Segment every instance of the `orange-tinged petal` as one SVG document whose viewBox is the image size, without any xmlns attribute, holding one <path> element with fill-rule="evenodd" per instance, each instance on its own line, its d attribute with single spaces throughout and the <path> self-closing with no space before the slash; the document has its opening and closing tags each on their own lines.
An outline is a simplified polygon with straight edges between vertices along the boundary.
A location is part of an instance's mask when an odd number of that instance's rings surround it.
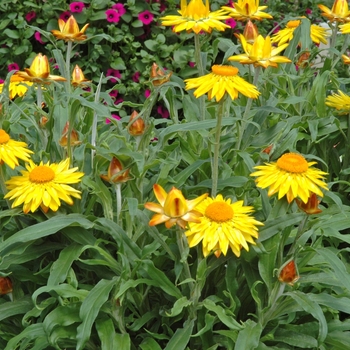
<svg viewBox="0 0 350 350">
<path fill-rule="evenodd" d="M 159 184 L 154 184 L 153 187 L 154 193 L 157 199 L 161 206 L 164 206 L 164 204 L 168 194 L 167 193 L 162 186 L 158 185 Z"/>
<path fill-rule="evenodd" d="M 164 206 L 164 213 L 170 217 L 180 217 L 188 212 L 188 206 L 186 201 L 181 191 L 173 187 L 171 191 L 169 193 L 165 201 Z"/>
</svg>

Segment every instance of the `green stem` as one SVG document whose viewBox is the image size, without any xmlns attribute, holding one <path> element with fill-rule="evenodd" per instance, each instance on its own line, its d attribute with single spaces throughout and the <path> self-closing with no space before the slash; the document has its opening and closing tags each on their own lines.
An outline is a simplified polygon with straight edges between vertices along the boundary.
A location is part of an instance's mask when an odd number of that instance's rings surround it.
<svg viewBox="0 0 350 350">
<path fill-rule="evenodd" d="M 247 102 L 245 110 L 242 118 L 240 127 L 238 129 L 238 133 L 236 145 L 236 150 L 239 150 L 241 146 L 242 141 L 246 126 L 249 113 L 250 112 L 253 100 L 252 98 L 249 98 Z M 256 87 L 261 69 L 261 67 L 260 66 L 259 66 L 255 68 L 253 83 Z"/>
<path fill-rule="evenodd" d="M 72 49 L 72 41 L 68 41 L 67 45 L 66 58 L 66 70 L 67 88 L 67 93 L 71 92 L 70 91 L 70 61 Z"/>
<path fill-rule="evenodd" d="M 222 99 L 221 99 L 218 105 L 217 120 L 214 145 L 213 155 L 212 166 L 212 194 L 211 192 L 212 197 L 215 197 L 217 192 L 218 179 L 219 165 L 220 141 L 221 131 L 222 120 L 225 108 L 224 109 L 225 103 L 225 98 L 224 98 Z"/>
<path fill-rule="evenodd" d="M 332 68 L 331 69 L 333 70 L 338 62 L 341 58 L 342 56 L 345 52 L 348 46 L 349 36 L 350 35 L 346 35 L 346 36 L 343 43 L 340 54 L 338 56 L 334 61 L 332 65 Z"/>
<path fill-rule="evenodd" d="M 121 187 L 121 183 L 116 183 L 118 184 L 115 184 L 116 204 L 116 220 L 118 225 L 120 225 L 120 217 L 122 202 Z"/>
<path fill-rule="evenodd" d="M 306 224 L 309 218 L 309 215 L 307 214 L 306 213 L 304 218 L 299 225 L 298 230 L 292 245 L 287 255 L 287 259 L 293 256 L 294 256 L 296 248 L 296 244 L 298 240 L 301 236 L 304 233 Z"/>
<path fill-rule="evenodd" d="M 39 109 L 42 109 L 43 96 L 42 87 L 40 83 L 38 83 L 37 86 L 37 105 Z"/>
<path fill-rule="evenodd" d="M 204 69 L 201 54 L 201 50 L 200 39 L 199 34 L 194 34 L 195 44 L 195 56 L 196 64 L 198 72 L 198 76 L 203 76 L 204 74 Z M 198 97 L 199 101 L 199 120 L 205 120 L 206 113 L 205 102 L 205 95 Z"/>
</svg>

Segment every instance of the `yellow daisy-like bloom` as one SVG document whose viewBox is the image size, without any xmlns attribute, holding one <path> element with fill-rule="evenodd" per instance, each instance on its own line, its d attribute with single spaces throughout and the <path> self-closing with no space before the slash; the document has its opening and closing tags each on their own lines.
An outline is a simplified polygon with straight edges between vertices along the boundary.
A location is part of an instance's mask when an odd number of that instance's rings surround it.
<svg viewBox="0 0 350 350">
<path fill-rule="evenodd" d="M 301 24 L 301 20 L 293 20 L 286 23 L 286 28 L 279 31 L 272 37 L 271 42 L 275 43 L 279 46 L 289 42 L 293 39 L 294 32 L 297 27 Z M 312 41 L 317 44 L 321 43 L 327 44 L 327 38 L 330 34 L 329 30 L 320 26 L 314 25 L 310 25 L 310 36 Z"/>
<path fill-rule="evenodd" d="M 343 63 L 347 65 L 350 65 L 350 57 L 344 54 L 342 56 Z"/>
<path fill-rule="evenodd" d="M 249 247 L 247 243 L 255 244 L 253 238 L 258 238 L 258 231 L 257 226 L 264 225 L 249 215 L 253 211 L 253 207 L 247 206 L 243 206 L 243 200 L 231 204 L 231 199 L 224 200 L 221 193 L 214 198 L 209 197 L 201 202 L 196 208 L 199 212 L 203 215 L 199 223 L 189 223 L 189 230 L 184 233 L 188 239 L 189 247 L 193 247 L 202 242 L 202 247 L 204 258 L 212 251 L 218 258 L 222 253 L 226 255 L 229 247 L 238 258 L 242 247 L 249 252 Z"/>
<path fill-rule="evenodd" d="M 346 24 L 339 25 L 340 30 L 342 34 L 349 34 L 350 32 L 350 23 L 344 23 Z M 349 19 L 350 21 L 350 18 Z"/>
<path fill-rule="evenodd" d="M 29 161 L 30 156 L 33 152 L 27 148 L 27 144 L 25 142 L 17 141 L 13 140 L 3 129 L 0 129 L 0 165 L 5 163 L 13 169 L 19 165 L 18 158 L 25 161 Z"/>
<path fill-rule="evenodd" d="M 338 90 L 338 94 L 334 93 L 330 96 L 327 96 L 325 103 L 326 105 L 337 109 L 343 112 L 349 112 L 350 110 L 350 96 L 343 93 L 342 91 Z"/>
<path fill-rule="evenodd" d="M 170 228 L 177 223 L 182 229 L 186 228 L 187 222 L 199 222 L 201 215 L 195 208 L 200 202 L 208 196 L 208 194 L 204 194 L 192 200 L 186 200 L 181 191 L 173 187 L 168 194 L 161 185 L 155 184 L 153 187 L 156 198 L 160 204 L 149 202 L 145 203 L 145 208 L 157 213 L 152 218 L 149 223 L 150 226 L 154 226 L 163 223 L 165 223 L 166 228 Z"/>
<path fill-rule="evenodd" d="M 314 193 L 322 198 L 323 196 L 321 189 L 327 189 L 327 185 L 323 180 L 326 173 L 318 169 L 311 167 L 317 162 L 308 162 L 302 155 L 294 153 L 286 153 L 279 158 L 277 162 L 267 163 L 264 165 L 256 166 L 257 171 L 252 173 L 251 176 L 257 176 L 256 182 L 258 187 L 263 188 L 269 187 L 268 196 L 271 196 L 278 192 L 278 199 L 281 199 L 285 194 L 289 203 L 298 197 L 305 203 L 307 203 L 310 196 Z"/>
<path fill-rule="evenodd" d="M 195 89 L 194 94 L 197 98 L 207 93 L 210 101 L 214 96 L 218 103 L 227 92 L 229 94 L 232 100 L 236 99 L 239 93 L 251 98 L 257 98 L 260 94 L 256 87 L 237 75 L 239 71 L 236 67 L 225 65 L 214 65 L 212 68 L 212 72 L 204 76 L 188 79 L 185 80 L 186 86 L 186 90 Z"/>
<path fill-rule="evenodd" d="M 80 30 L 78 25 L 74 17 L 75 16 L 70 16 L 68 20 L 65 22 L 64 20 L 60 19 L 58 20 L 59 30 L 50 30 L 57 39 L 61 39 L 67 41 L 77 42 L 82 41 L 87 39 L 87 36 L 84 34 L 89 25 L 90 24 L 87 24 Z"/>
<path fill-rule="evenodd" d="M 219 10 L 211 12 L 209 6 L 209 1 L 207 0 L 204 5 L 202 0 L 191 0 L 188 5 L 186 0 L 181 0 L 181 9 L 177 12 L 181 15 L 169 15 L 161 18 L 163 26 L 173 26 L 173 31 L 178 32 L 185 30 L 189 32 L 193 31 L 197 34 L 201 31 L 211 33 L 212 29 L 216 29 L 222 31 L 230 27 L 220 21 L 230 18 L 224 10 Z"/>
<path fill-rule="evenodd" d="M 228 11 L 230 16 L 238 21 L 253 20 L 271 19 L 274 17 L 262 11 L 268 7 L 266 6 L 259 6 L 259 0 L 239 0 L 234 4 L 234 8 L 225 6 L 221 7 Z"/>
<path fill-rule="evenodd" d="M 333 22 L 345 23 L 350 21 L 350 12 L 348 6 L 348 1 L 346 0 L 335 0 L 333 4 L 332 9 L 330 9 L 324 5 L 319 4 L 318 6 L 321 11 L 324 11 L 320 14 L 325 17 L 330 21 Z"/>
<path fill-rule="evenodd" d="M 10 79 L 9 90 L 9 99 L 13 99 L 17 96 L 21 97 L 27 92 L 28 88 L 29 85 L 30 87 L 33 83 L 29 81 L 25 81 L 24 79 L 14 75 L 12 75 Z M 4 85 L 5 84 L 0 84 L 0 93 L 2 93 Z"/>
<path fill-rule="evenodd" d="M 23 204 L 23 213 L 35 212 L 40 206 L 45 213 L 50 209 L 53 211 L 57 211 L 61 204 L 61 200 L 70 205 L 74 204 L 72 197 L 81 199 L 80 192 L 67 184 L 79 183 L 84 173 L 75 171 L 79 168 L 69 168 L 69 158 L 59 163 L 49 163 L 44 164 L 41 162 L 38 166 L 31 160 L 26 165 L 26 170 L 21 171 L 22 176 L 15 176 L 5 182 L 6 186 L 9 191 L 4 198 L 14 199 L 12 208 L 19 206 Z"/>
<path fill-rule="evenodd" d="M 277 67 L 279 63 L 289 63 L 292 61 L 290 59 L 284 56 L 278 56 L 278 54 L 286 48 L 289 44 L 285 44 L 275 48 L 272 47 L 270 38 L 268 35 L 264 40 L 263 36 L 259 35 L 255 40 L 253 44 L 249 44 L 241 33 L 239 38 L 241 42 L 245 54 L 236 55 L 228 58 L 229 61 L 237 61 L 243 64 L 252 64 L 255 66 L 261 66 L 267 68 L 268 66 Z"/>
</svg>

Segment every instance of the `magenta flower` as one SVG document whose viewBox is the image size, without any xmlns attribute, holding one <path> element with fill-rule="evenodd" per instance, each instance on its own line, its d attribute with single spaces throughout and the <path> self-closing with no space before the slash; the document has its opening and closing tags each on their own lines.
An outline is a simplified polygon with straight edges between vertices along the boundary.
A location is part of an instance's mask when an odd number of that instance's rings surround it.
<svg viewBox="0 0 350 350">
<path fill-rule="evenodd" d="M 146 89 L 144 93 L 144 95 L 146 98 L 150 98 L 149 97 L 151 93 L 151 90 L 147 89 Z"/>
<path fill-rule="evenodd" d="M 113 5 L 112 8 L 113 9 L 117 11 L 119 15 L 119 16 L 123 16 L 126 12 L 124 5 L 121 3 L 117 3 Z"/>
<path fill-rule="evenodd" d="M 70 7 L 70 11 L 74 13 L 78 13 L 82 12 L 85 6 L 86 5 L 82 2 L 73 2 L 69 5 Z"/>
<path fill-rule="evenodd" d="M 36 18 L 36 13 L 35 11 L 32 11 L 28 12 L 25 16 L 26 21 L 29 22 Z"/>
<path fill-rule="evenodd" d="M 58 17 L 65 22 L 68 22 L 66 21 L 70 18 L 71 14 L 70 11 L 65 11 Z"/>
<path fill-rule="evenodd" d="M 119 71 L 120 70 L 116 70 L 111 68 L 107 70 L 106 76 L 109 77 L 115 77 L 115 78 L 109 78 L 112 83 L 116 83 L 118 79 L 121 79 L 121 75 Z M 116 78 L 118 78 L 117 79 L 114 79 Z"/>
<path fill-rule="evenodd" d="M 144 24 L 147 25 L 151 23 L 153 21 L 154 17 L 152 13 L 147 10 L 142 12 L 138 15 L 138 19 Z"/>
<path fill-rule="evenodd" d="M 120 120 L 121 119 L 119 115 L 115 114 L 111 114 L 112 118 L 117 119 L 115 120 Z M 106 118 L 106 124 L 110 124 L 111 122 L 112 121 L 108 118 Z"/>
<path fill-rule="evenodd" d="M 132 80 L 137 83 L 139 82 L 140 74 L 140 72 L 135 72 L 132 77 Z"/>
<path fill-rule="evenodd" d="M 161 117 L 165 119 L 169 118 L 169 111 L 165 108 L 161 106 L 159 106 L 157 107 L 157 111 L 161 116 Z"/>
<path fill-rule="evenodd" d="M 0 79 L 0 84 L 4 84 L 5 80 L 4 79 Z"/>
<path fill-rule="evenodd" d="M 305 12 L 307 15 L 311 15 L 312 14 L 312 10 L 308 8 L 307 8 Z"/>
<path fill-rule="evenodd" d="M 118 96 L 118 90 L 111 90 L 113 91 L 109 92 L 109 94 L 113 100 L 114 99 Z"/>
<path fill-rule="evenodd" d="M 13 71 L 17 71 L 19 70 L 19 66 L 18 64 L 14 62 L 14 63 L 9 64 L 8 66 L 8 70 L 9 72 Z"/>
<path fill-rule="evenodd" d="M 117 10 L 113 9 L 110 9 L 105 12 L 107 21 L 111 23 L 118 23 L 120 19 L 120 15 Z"/>
<path fill-rule="evenodd" d="M 231 27 L 232 29 L 236 27 L 237 24 L 236 21 L 232 18 L 228 19 L 226 19 L 225 23 Z"/>
<path fill-rule="evenodd" d="M 195 67 L 195 62 L 189 61 L 188 64 L 191 68 Z"/>
<path fill-rule="evenodd" d="M 40 44 L 44 44 L 43 39 L 42 41 L 40 32 L 36 31 L 34 35 L 34 37 Z"/>
</svg>

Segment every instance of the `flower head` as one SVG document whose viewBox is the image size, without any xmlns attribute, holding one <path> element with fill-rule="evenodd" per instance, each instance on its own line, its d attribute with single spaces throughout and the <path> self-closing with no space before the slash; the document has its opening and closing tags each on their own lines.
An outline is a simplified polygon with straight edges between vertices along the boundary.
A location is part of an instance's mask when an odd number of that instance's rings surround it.
<svg viewBox="0 0 350 350">
<path fill-rule="evenodd" d="M 130 180 L 129 174 L 130 170 L 131 169 L 125 169 L 119 159 L 115 157 L 113 157 L 110 163 L 108 170 L 108 174 L 106 175 L 100 175 L 100 177 L 104 180 L 113 184 L 118 183 L 122 183 L 127 181 Z"/>
<path fill-rule="evenodd" d="M 324 5 L 319 4 L 318 6 L 321 11 L 324 11 L 320 14 L 325 17 L 330 21 L 333 22 L 333 21 L 341 23 L 349 22 L 350 20 L 350 12 L 348 6 L 348 1 L 346 0 L 335 0 L 333 4 L 332 9 L 330 9 Z"/>
<path fill-rule="evenodd" d="M 25 142 L 17 141 L 11 139 L 10 135 L 0 128 L 0 165 L 6 163 L 9 167 L 13 169 L 19 165 L 18 159 L 24 160 L 26 162 L 30 160 L 30 156 L 33 152 L 27 148 L 27 144 Z"/>
<path fill-rule="evenodd" d="M 111 23 L 118 23 L 120 19 L 120 15 L 118 11 L 114 9 L 108 9 L 105 13 L 107 21 Z"/>
<path fill-rule="evenodd" d="M 25 16 L 26 21 L 29 22 L 36 18 L 36 13 L 35 11 L 32 11 L 28 12 Z"/>
<path fill-rule="evenodd" d="M 290 260 L 281 267 L 279 272 L 278 275 L 278 279 L 280 282 L 285 283 L 291 286 L 292 286 L 298 281 L 300 277 L 298 273 L 296 265 L 294 260 Z"/>
<path fill-rule="evenodd" d="M 286 48 L 289 44 L 285 44 L 275 48 L 272 47 L 270 38 L 268 35 L 264 40 L 263 36 L 259 35 L 255 40 L 253 44 L 249 44 L 246 40 L 242 33 L 239 37 L 243 48 L 246 54 L 235 55 L 228 58 L 229 61 L 237 61 L 243 64 L 252 64 L 255 66 L 261 66 L 266 68 L 270 66 L 277 67 L 279 63 L 289 63 L 292 61 L 290 59 L 284 56 L 278 56 L 278 54 Z"/>
<path fill-rule="evenodd" d="M 181 0 L 181 9 L 177 12 L 181 15 L 169 15 L 161 18 L 163 26 L 172 26 L 175 32 L 179 32 L 185 30 L 188 32 L 194 31 L 197 35 L 201 30 L 210 34 L 213 28 L 219 31 L 223 31 L 231 26 L 221 22 L 230 18 L 225 10 L 219 10 L 211 12 L 209 6 L 209 0 L 205 0 L 205 5 L 203 4 L 203 0 L 191 0 L 187 5 L 187 0 Z"/>
<path fill-rule="evenodd" d="M 263 188 L 269 187 L 268 196 L 271 196 L 278 192 L 278 199 L 280 199 L 286 195 L 287 199 L 289 203 L 298 197 L 305 203 L 307 203 L 312 193 L 314 193 L 321 197 L 323 197 L 322 189 L 327 189 L 327 185 L 323 180 L 326 173 L 316 168 L 312 167 L 317 162 L 308 162 L 302 155 L 294 153 L 286 153 L 279 158 L 277 162 L 267 163 L 264 165 L 256 166 L 257 171 L 252 173 L 251 176 L 257 177 L 256 182 L 258 187 Z"/>
<path fill-rule="evenodd" d="M 225 256 L 230 248 L 235 255 L 239 258 L 242 247 L 249 252 L 249 247 L 247 243 L 255 244 L 253 238 L 258 238 L 258 226 L 263 224 L 252 217 L 249 214 L 253 212 L 253 208 L 249 206 L 244 206 L 242 200 L 231 204 L 231 199 L 226 199 L 220 194 L 213 198 L 209 197 L 199 203 L 195 209 L 203 215 L 198 223 L 189 223 L 189 230 L 184 233 L 188 238 L 189 247 L 193 247 L 202 242 L 202 247 L 204 258 L 212 251 L 218 258 L 222 252 Z"/>
<path fill-rule="evenodd" d="M 113 77 L 109 79 L 112 83 L 116 83 L 118 80 L 116 79 L 121 79 L 121 75 L 119 71 L 119 70 L 114 69 L 110 68 L 109 68 L 106 73 L 107 78 L 108 77 Z"/>
<path fill-rule="evenodd" d="M 347 65 L 350 65 L 350 57 L 344 54 L 342 56 L 343 63 Z"/>
<path fill-rule="evenodd" d="M 80 31 L 78 25 L 74 17 L 75 16 L 70 16 L 66 22 L 62 19 L 60 17 L 58 21 L 59 29 L 60 30 L 51 30 L 51 31 L 56 38 L 59 39 L 67 41 L 77 42 L 82 41 L 87 39 L 87 36 L 84 34 L 89 25 L 90 24 L 85 24 L 85 25 Z"/>
<path fill-rule="evenodd" d="M 116 120 L 120 120 L 121 118 L 119 115 L 115 114 L 111 114 L 112 118 Z M 112 121 L 108 118 L 106 118 L 106 124 L 110 124 L 111 122 Z"/>
<path fill-rule="evenodd" d="M 17 96 L 21 97 L 22 96 L 27 92 L 28 88 L 29 85 L 30 87 L 33 83 L 29 81 L 26 81 L 22 78 L 18 76 L 14 75 L 12 75 L 10 79 L 9 90 L 9 99 L 13 99 Z M 2 84 L 4 83 L 0 84 L 0 93 L 2 93 L 4 84 Z"/>
<path fill-rule="evenodd" d="M 13 290 L 12 283 L 9 277 L 0 277 L 0 295 L 4 295 L 7 294 L 12 293 Z"/>
<path fill-rule="evenodd" d="M 208 196 L 208 194 L 204 194 L 192 200 L 186 200 L 183 195 L 182 192 L 174 187 L 173 187 L 168 194 L 160 185 L 156 184 L 153 187 L 154 192 L 157 199 L 160 204 L 149 202 L 145 203 L 145 208 L 157 213 L 154 215 L 149 223 L 150 226 L 154 226 L 163 223 L 165 223 L 166 228 L 169 228 L 176 224 L 185 229 L 187 222 L 195 222 L 199 223 L 201 215 L 195 208 L 200 202 Z"/>
<path fill-rule="evenodd" d="M 8 66 L 8 70 L 9 72 L 13 71 L 17 71 L 19 70 L 19 66 L 18 64 L 14 62 L 14 63 L 9 64 Z"/>
<path fill-rule="evenodd" d="M 92 82 L 88 80 L 87 80 L 84 75 L 82 70 L 81 69 L 78 65 L 75 65 L 74 70 L 73 68 L 72 78 L 71 82 L 74 87 L 75 85 L 75 87 L 80 85 L 83 86 L 87 83 Z"/>
<path fill-rule="evenodd" d="M 139 136 L 143 134 L 145 130 L 145 124 L 144 120 L 140 117 L 138 117 L 139 112 L 133 111 L 130 117 L 128 129 L 129 134 L 133 136 Z"/>
<path fill-rule="evenodd" d="M 225 65 L 214 65 L 212 68 L 212 72 L 204 76 L 188 79 L 185 80 L 186 86 L 186 90 L 195 89 L 194 94 L 197 98 L 207 93 L 209 100 L 215 97 L 218 103 L 226 93 L 229 94 L 232 100 L 236 99 L 239 93 L 251 98 L 257 98 L 260 94 L 255 86 L 247 82 L 242 78 L 237 75 L 239 71 L 236 67 Z"/>
<path fill-rule="evenodd" d="M 126 12 L 124 5 L 121 3 L 117 3 L 113 5 L 112 8 L 113 9 L 117 11 L 119 15 L 119 16 L 123 16 Z"/>
<path fill-rule="evenodd" d="M 132 80 L 137 83 L 139 82 L 140 76 L 140 72 L 136 71 L 138 72 L 135 72 L 132 76 Z"/>
<path fill-rule="evenodd" d="M 41 33 L 37 31 L 35 31 L 34 36 L 35 40 L 36 40 L 41 44 L 43 44 L 41 45 L 45 44 L 41 37 Z"/>
<path fill-rule="evenodd" d="M 239 21 L 252 20 L 272 19 L 274 17 L 262 11 L 268 7 L 266 6 L 259 6 L 259 0 L 237 0 L 237 2 L 233 4 L 234 7 L 223 6 L 223 9 L 227 10 L 229 15 Z"/>
<path fill-rule="evenodd" d="M 59 19 L 63 20 L 64 22 L 68 22 L 67 21 L 71 16 L 71 15 L 70 11 L 65 11 L 61 13 L 59 17 Z"/>
<path fill-rule="evenodd" d="M 78 13 L 82 12 L 85 6 L 86 5 L 82 2 L 73 2 L 68 6 L 70 7 L 70 11 L 74 13 Z"/>
<path fill-rule="evenodd" d="M 43 55 L 40 52 L 34 59 L 30 67 L 31 68 L 25 68 L 24 71 L 17 71 L 14 76 L 22 78 L 27 81 L 38 83 L 42 83 L 47 84 L 53 81 L 66 81 L 66 79 L 60 76 L 50 74 L 50 68 L 47 56 Z"/>
<path fill-rule="evenodd" d="M 294 32 L 297 27 L 301 24 L 301 20 L 292 20 L 287 23 L 285 29 L 280 30 L 275 34 L 273 36 L 271 41 L 279 46 L 289 42 L 293 39 Z M 310 29 L 310 36 L 312 41 L 317 44 L 321 43 L 327 44 L 327 38 L 330 34 L 329 35 L 329 30 L 320 26 L 311 24 Z"/>
<path fill-rule="evenodd" d="M 23 205 L 23 213 L 35 212 L 40 206 L 45 213 L 50 209 L 53 211 L 57 211 L 61 204 L 61 200 L 70 205 L 74 204 L 72 197 L 77 198 L 81 198 L 79 191 L 68 185 L 80 182 L 80 180 L 84 173 L 75 171 L 79 168 L 69 168 L 69 158 L 59 163 L 52 163 L 48 162 L 44 165 L 42 161 L 38 166 L 31 160 L 26 165 L 26 170 L 21 170 L 22 176 L 15 176 L 5 182 L 6 186 L 9 191 L 4 198 L 15 199 L 11 208 Z"/>
<path fill-rule="evenodd" d="M 295 200 L 299 208 L 307 214 L 311 215 L 312 214 L 318 214 L 322 212 L 322 210 L 318 208 L 318 206 L 320 202 L 320 200 L 318 200 L 317 196 L 315 193 L 311 193 L 311 194 L 306 204 L 297 198 Z"/>
<path fill-rule="evenodd" d="M 148 25 L 153 21 L 154 17 L 152 13 L 147 10 L 142 12 L 138 15 L 138 19 L 145 25 Z"/>
<path fill-rule="evenodd" d="M 338 90 L 338 94 L 334 93 L 330 96 L 327 96 L 325 103 L 327 106 L 335 108 L 340 111 L 343 112 L 349 112 L 350 110 L 350 96 L 343 93 L 342 91 Z"/>
<path fill-rule="evenodd" d="M 150 76 L 153 86 L 159 86 L 169 81 L 172 74 L 172 72 L 167 73 L 160 67 L 154 62 L 151 68 L 151 71 Z"/>
</svg>

